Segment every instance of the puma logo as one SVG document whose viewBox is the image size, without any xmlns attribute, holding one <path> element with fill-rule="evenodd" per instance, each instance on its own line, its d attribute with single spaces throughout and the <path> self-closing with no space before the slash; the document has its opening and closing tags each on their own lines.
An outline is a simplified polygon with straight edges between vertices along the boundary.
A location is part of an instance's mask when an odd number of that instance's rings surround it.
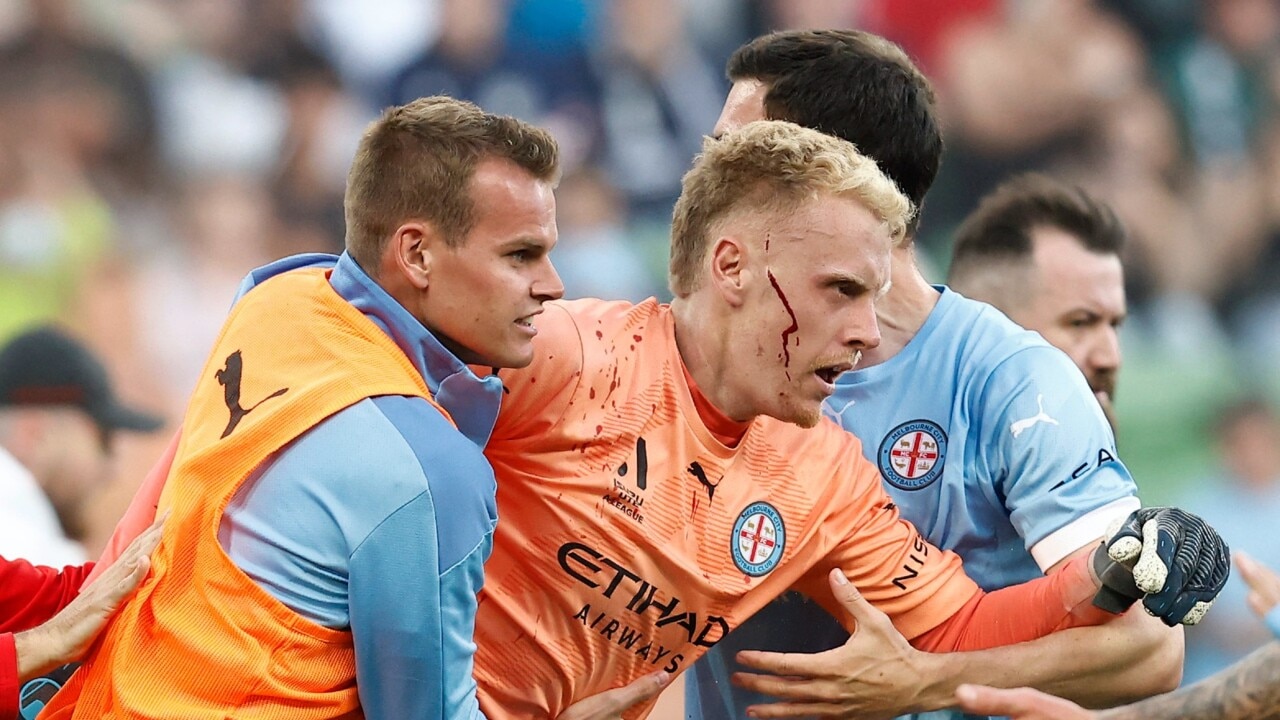
<svg viewBox="0 0 1280 720">
<path fill-rule="evenodd" d="M 216 371 L 215 378 L 224 388 L 224 400 L 230 413 L 230 419 L 220 438 L 226 438 L 246 415 L 268 400 L 285 394 L 289 388 L 282 388 L 274 392 L 248 408 L 244 408 L 240 405 L 241 383 L 243 368 L 243 361 L 240 349 L 227 356 L 223 369 Z"/>
<path fill-rule="evenodd" d="M 714 498 L 714 493 L 719 483 L 712 484 L 707 477 L 703 468 L 697 461 L 693 461 L 686 470 L 697 479 L 700 484 L 706 488 L 709 502 L 713 502 Z"/>
<path fill-rule="evenodd" d="M 1060 425 L 1058 421 L 1050 416 L 1044 411 L 1042 402 L 1043 398 L 1043 394 L 1037 395 L 1037 401 L 1039 412 L 1035 415 L 1022 420 L 1015 421 L 1011 424 L 1010 429 L 1014 438 L 1018 437 L 1025 431 L 1037 424 L 1042 422 L 1047 424 Z"/>
<path fill-rule="evenodd" d="M 840 423 L 845 412 L 850 408 L 856 404 L 856 399 L 849 399 L 842 407 L 837 410 L 827 401 L 822 404 L 821 409 L 822 414 L 836 422 Z"/>
</svg>

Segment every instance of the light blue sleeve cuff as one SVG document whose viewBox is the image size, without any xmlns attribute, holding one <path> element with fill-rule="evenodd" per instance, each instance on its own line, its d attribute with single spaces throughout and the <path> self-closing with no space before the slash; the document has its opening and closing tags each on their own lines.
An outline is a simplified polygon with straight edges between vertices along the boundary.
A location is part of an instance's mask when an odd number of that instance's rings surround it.
<svg viewBox="0 0 1280 720">
<path fill-rule="evenodd" d="M 1280 603 L 1269 611 L 1264 618 L 1264 622 L 1268 628 L 1277 639 L 1280 639 Z"/>
</svg>

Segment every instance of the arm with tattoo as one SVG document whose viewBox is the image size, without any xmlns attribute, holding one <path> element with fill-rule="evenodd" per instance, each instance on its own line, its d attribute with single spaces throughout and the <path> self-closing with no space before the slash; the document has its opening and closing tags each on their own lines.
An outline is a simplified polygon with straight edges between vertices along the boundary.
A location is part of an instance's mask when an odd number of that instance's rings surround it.
<svg viewBox="0 0 1280 720">
<path fill-rule="evenodd" d="M 1147 720 L 1163 718 L 1234 720 L 1263 720 L 1280 717 L 1280 642 L 1271 642 L 1235 665 L 1201 682 L 1173 693 L 1155 697 L 1135 704 L 1098 713 L 1099 720 Z"/>
</svg>

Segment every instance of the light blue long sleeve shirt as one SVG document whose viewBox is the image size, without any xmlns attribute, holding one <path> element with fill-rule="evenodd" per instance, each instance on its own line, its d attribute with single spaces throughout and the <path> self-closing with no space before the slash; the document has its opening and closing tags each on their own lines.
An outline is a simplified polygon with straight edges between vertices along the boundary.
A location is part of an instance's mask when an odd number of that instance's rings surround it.
<svg viewBox="0 0 1280 720">
<path fill-rule="evenodd" d="M 337 292 L 389 335 L 422 374 L 436 401 L 452 415 L 456 428 L 430 403 L 419 397 L 385 396 L 365 399 L 327 418 L 267 460 L 244 484 L 226 510 L 219 531 L 220 542 L 234 563 L 283 604 L 308 619 L 331 628 L 350 629 L 354 638 L 359 696 L 367 719 L 481 718 L 473 675 L 476 599 L 497 520 L 494 475 L 482 452 L 496 418 L 502 392 L 497 378 L 479 379 L 380 287 L 347 255 L 298 255 L 255 270 L 242 284 L 240 296 L 268 278 L 301 267 L 333 267 L 330 283 Z"/>
</svg>

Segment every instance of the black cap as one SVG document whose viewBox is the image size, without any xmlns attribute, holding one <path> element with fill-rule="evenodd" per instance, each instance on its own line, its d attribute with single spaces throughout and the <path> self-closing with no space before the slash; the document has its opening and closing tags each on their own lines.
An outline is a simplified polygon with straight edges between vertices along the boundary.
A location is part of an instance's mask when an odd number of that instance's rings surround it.
<svg viewBox="0 0 1280 720">
<path fill-rule="evenodd" d="M 81 408 L 104 430 L 155 431 L 163 425 L 160 416 L 123 406 L 113 392 L 105 367 L 84 345 L 58 329 L 46 326 L 30 330 L 13 337 L 0 351 L 0 406 L 36 406 L 69 405 Z"/>
</svg>

